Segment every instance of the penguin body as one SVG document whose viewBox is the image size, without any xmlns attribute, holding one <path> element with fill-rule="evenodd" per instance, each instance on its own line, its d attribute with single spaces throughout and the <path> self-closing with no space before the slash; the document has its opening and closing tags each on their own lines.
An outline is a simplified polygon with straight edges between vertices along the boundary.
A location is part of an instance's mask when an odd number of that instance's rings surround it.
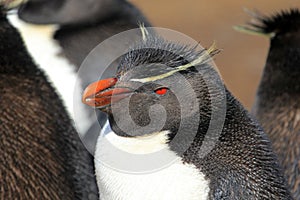
<svg viewBox="0 0 300 200">
<path fill-rule="evenodd" d="M 271 36 L 271 40 L 270 47 L 266 63 L 260 84 L 257 91 L 256 101 L 253 109 L 253 113 L 257 118 L 268 135 L 273 145 L 273 148 L 277 154 L 294 199 L 300 199 L 300 152 L 299 148 L 300 140 L 300 83 L 299 79 L 300 75 L 300 11 L 296 8 L 276 14 L 270 17 L 262 17 L 257 20 L 259 24 L 253 24 L 253 31 L 258 32 L 262 34 Z"/>
<path fill-rule="evenodd" d="M 61 101 L 44 74 L 33 62 L 27 51 L 19 34 L 9 23 L 6 18 L 4 9 L 0 6 L 0 89 L 1 93 L 0 104 L 0 144 L 1 157 L 0 176 L 0 199 L 98 199 L 98 193 L 93 171 L 92 158 L 83 146 L 63 106 Z"/>
<path fill-rule="evenodd" d="M 131 196 L 137 199 L 141 197 L 140 190 L 144 193 L 143 199 L 274 199 L 291 199 L 290 195 L 275 156 L 272 151 L 270 142 L 259 126 L 225 87 L 225 96 L 211 89 L 207 81 L 212 80 L 213 85 L 221 84 L 215 76 L 206 79 L 203 77 L 218 74 L 208 62 L 204 51 L 197 52 L 193 48 L 171 43 L 159 37 L 148 35 L 147 39 L 135 46 L 126 54 L 121 59 L 116 77 L 95 82 L 88 86 L 83 95 L 83 102 L 88 105 L 93 106 L 107 113 L 112 131 L 103 137 L 120 150 L 133 154 L 141 154 L 146 157 L 150 153 L 159 151 L 163 148 L 173 161 L 159 169 L 144 174 L 134 173 L 108 165 L 102 159 L 106 157 L 113 158 L 110 153 L 113 149 L 99 138 L 95 157 L 97 181 L 100 193 L 108 199 L 127 199 Z M 212 110 L 216 105 L 212 105 L 213 98 L 225 101 L 225 119 L 218 136 L 209 134 L 210 121 L 213 115 Z M 172 87 L 183 85 L 183 79 L 172 79 L 180 74 L 188 82 L 192 89 L 183 95 L 183 105 L 180 105 L 178 98 Z M 138 164 L 129 159 L 127 165 L 134 168 Z M 165 109 L 150 110 L 157 104 L 161 105 Z M 156 164 L 162 160 L 150 160 L 149 165 Z M 113 163 L 123 159 L 123 157 L 115 157 Z M 133 120 L 136 125 L 130 126 L 129 117 Z M 217 50 L 209 50 L 209 54 L 213 55 Z M 193 127 L 196 127 L 196 134 L 193 136 Z M 221 110 L 220 106 L 216 106 L 217 112 Z M 184 92 L 185 85 L 179 89 Z M 132 184 L 134 188 L 130 187 L 126 184 Z M 133 179 L 133 183 L 126 182 Z M 149 126 L 151 129 L 142 129 Z M 196 96 L 193 99 L 193 91 Z M 160 121 L 164 122 L 161 127 Z M 209 149 L 214 142 L 213 148 Z M 125 111 L 128 106 L 129 111 Z M 181 127 L 181 122 L 185 123 Z"/>
<path fill-rule="evenodd" d="M 75 122 L 76 127 L 81 134 L 90 151 L 94 152 L 95 141 L 101 129 L 100 125 L 102 126 L 106 120 L 105 116 L 99 112 L 95 115 L 95 110 L 80 104 L 80 94 L 81 90 L 76 89 L 74 94 L 71 89 L 68 93 L 62 91 L 67 87 L 66 83 L 74 86 L 69 88 L 85 88 L 91 80 L 97 80 L 100 74 L 94 73 L 95 66 L 102 65 L 97 58 L 89 60 L 89 69 L 85 68 L 84 73 L 76 74 L 83 61 L 94 48 L 103 41 L 116 34 L 133 28 L 137 28 L 139 22 L 149 25 L 147 21 L 143 16 L 136 8 L 126 1 L 118 0 L 109 1 L 103 0 L 81 1 L 74 0 L 54 1 L 29 1 L 19 7 L 18 14 L 19 18 L 28 24 L 22 23 L 11 20 L 21 32 L 25 31 L 23 35 L 28 44 L 30 53 L 37 58 L 36 61 L 47 73 L 49 77 L 53 82 L 67 106 L 68 110 Z M 51 33 L 46 35 L 40 29 L 46 25 L 50 25 Z M 62 67 L 62 69 L 58 69 L 49 66 L 47 60 L 57 62 L 57 68 Z M 111 76 L 116 72 L 113 68 L 105 72 Z M 34 37 L 29 33 L 28 35 L 28 28 L 38 36 Z M 107 51 L 113 51 L 112 47 L 108 46 Z M 141 35 L 135 35 L 131 37 L 141 38 Z M 66 78 L 60 79 L 57 73 Z M 33 47 L 37 42 L 42 42 L 37 46 Z M 43 56 L 40 54 L 47 54 L 47 59 Z M 37 38 L 43 38 L 43 40 L 38 41 Z M 45 51 L 49 46 L 49 51 Z M 27 23 L 36 24 L 36 26 Z"/>
</svg>

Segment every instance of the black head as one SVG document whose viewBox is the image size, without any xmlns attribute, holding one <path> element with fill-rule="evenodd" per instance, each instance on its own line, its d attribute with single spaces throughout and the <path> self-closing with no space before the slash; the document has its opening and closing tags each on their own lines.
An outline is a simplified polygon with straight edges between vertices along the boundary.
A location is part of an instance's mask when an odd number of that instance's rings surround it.
<svg viewBox="0 0 300 200">
<path fill-rule="evenodd" d="M 289 10 L 283 11 L 270 16 L 266 16 L 256 13 L 251 13 L 255 17 L 252 22 L 245 26 L 238 27 L 239 29 L 248 33 L 252 33 L 267 36 L 270 38 L 270 47 L 269 52 L 264 70 L 264 72 L 259 89 L 258 94 L 264 94 L 273 101 L 274 96 L 282 95 L 284 93 L 299 93 L 300 88 L 299 81 L 300 69 L 299 67 L 300 59 L 299 55 L 300 51 L 300 12 L 298 8 L 294 8 Z"/>
<path fill-rule="evenodd" d="M 297 8 L 293 8 L 293 9 L 282 11 L 271 16 L 261 16 L 257 18 L 257 23 L 250 23 L 251 26 L 256 29 L 263 33 L 268 34 L 282 35 L 293 32 L 296 32 L 300 30 L 300 12 Z"/>
<path fill-rule="evenodd" d="M 183 121 L 196 125 L 197 130 L 199 122 L 195 123 L 199 117 L 200 110 L 210 106 L 209 94 L 207 86 L 202 74 L 217 73 L 209 63 L 210 57 L 218 51 L 212 48 L 207 52 L 204 50 L 197 51 L 196 48 L 171 43 L 161 38 L 154 36 L 148 36 L 146 40 L 136 45 L 126 54 L 122 58 L 117 71 L 117 77 L 98 81 L 87 87 L 83 97 L 83 102 L 88 105 L 99 108 L 101 110 L 108 113 L 112 129 L 118 134 L 124 136 L 142 136 L 159 132 L 166 131 L 170 133 L 171 137 L 177 132 Z"/>
<path fill-rule="evenodd" d="M 266 16 L 262 14 L 248 11 L 255 18 L 245 26 L 236 26 L 237 30 L 243 31 L 247 33 L 264 35 L 270 37 L 272 40 L 277 42 L 281 40 L 281 44 L 288 45 L 295 45 L 296 40 L 300 41 L 300 12 L 298 8 L 293 8 L 289 10 L 285 10 L 270 16 Z M 297 42 L 296 45 L 300 45 Z"/>
<path fill-rule="evenodd" d="M 18 12 L 20 18 L 25 21 L 32 23 L 41 24 L 72 24 L 91 23 L 111 17 L 118 14 L 122 9 L 120 5 L 126 3 L 122 0 L 28 0 L 25 4 L 21 5 Z"/>
</svg>

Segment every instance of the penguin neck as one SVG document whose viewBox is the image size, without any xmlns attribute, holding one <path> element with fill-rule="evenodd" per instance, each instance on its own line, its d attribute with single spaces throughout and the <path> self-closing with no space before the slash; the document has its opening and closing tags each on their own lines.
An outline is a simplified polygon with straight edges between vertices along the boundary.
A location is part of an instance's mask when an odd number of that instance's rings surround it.
<svg viewBox="0 0 300 200">
<path fill-rule="evenodd" d="M 248 127 L 249 123 L 254 124 L 247 112 L 243 107 L 239 101 L 225 88 L 226 94 L 224 101 L 226 101 L 226 108 L 218 108 L 221 109 L 227 109 L 224 113 L 225 117 L 223 124 L 222 122 L 222 127 L 213 127 L 212 130 L 210 126 L 213 119 L 211 117 L 212 113 L 206 112 L 206 115 L 201 114 L 201 119 L 199 125 L 198 131 L 195 137 L 193 142 L 188 150 L 184 154 L 184 161 L 188 163 L 193 162 L 193 156 L 203 155 L 203 161 L 197 164 L 201 166 L 205 166 L 207 160 L 205 158 L 206 154 L 208 155 L 206 151 L 206 147 L 205 146 L 201 149 L 205 142 L 207 143 L 207 138 L 210 142 L 215 141 L 215 145 L 219 145 L 220 140 L 224 140 L 224 138 L 229 138 L 235 135 L 234 137 L 238 137 L 243 135 L 243 132 L 238 132 L 234 129 L 239 126 L 242 130 L 246 128 L 258 128 L 254 126 Z M 205 109 L 209 109 L 210 105 L 204 108 Z M 219 129 L 220 132 L 214 132 Z M 221 116 L 220 117 L 218 120 L 220 120 Z M 198 152 L 199 154 L 194 153 Z"/>
<path fill-rule="evenodd" d="M 171 129 L 167 130 L 161 130 L 144 136 L 138 137 L 133 137 L 122 131 L 117 125 L 114 120 L 110 118 L 109 123 L 113 132 L 120 138 L 125 138 L 122 140 L 142 141 L 138 139 L 147 138 L 152 139 L 150 140 L 142 140 L 145 142 L 150 142 L 152 148 L 153 145 L 152 140 L 158 142 L 154 145 L 160 144 L 158 146 L 162 145 L 163 147 L 167 147 L 174 153 L 180 157 L 185 151 L 194 151 L 198 147 L 202 145 L 204 139 L 209 128 L 211 118 L 210 103 L 206 102 L 200 109 L 200 114 L 194 114 L 184 119 L 178 124 L 173 125 Z M 198 126 L 193 129 L 195 121 L 198 121 Z M 178 128 L 180 123 L 182 123 L 180 130 Z M 138 147 L 143 146 L 148 146 L 143 144 Z M 153 150 L 157 151 L 157 148 Z M 138 142 L 135 143 L 138 144 Z"/>
<path fill-rule="evenodd" d="M 300 85 L 299 81 L 300 73 L 300 35 L 300 31 L 293 34 L 287 34 L 283 36 L 277 36 L 271 40 L 271 43 L 266 65 L 264 70 L 263 75 L 258 92 L 258 95 L 264 95 L 273 97 L 282 96 L 283 93 L 290 95 L 299 94 L 300 92 Z"/>
</svg>

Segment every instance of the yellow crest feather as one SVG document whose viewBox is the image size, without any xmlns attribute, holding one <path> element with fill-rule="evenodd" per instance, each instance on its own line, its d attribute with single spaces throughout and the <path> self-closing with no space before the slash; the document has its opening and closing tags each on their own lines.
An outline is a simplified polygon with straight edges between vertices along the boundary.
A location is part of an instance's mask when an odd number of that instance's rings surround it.
<svg viewBox="0 0 300 200">
<path fill-rule="evenodd" d="M 170 71 L 166 73 L 150 77 L 139 79 L 132 79 L 130 80 L 140 82 L 144 83 L 159 80 L 170 76 L 177 72 L 186 70 L 187 69 L 193 66 L 204 64 L 211 60 L 211 57 L 215 55 L 221 51 L 216 47 L 216 43 L 214 42 L 209 49 L 208 49 L 201 54 L 198 58 L 191 62 L 187 64 L 180 66 L 177 67 Z M 218 69 L 217 72 L 219 73 Z"/>
</svg>

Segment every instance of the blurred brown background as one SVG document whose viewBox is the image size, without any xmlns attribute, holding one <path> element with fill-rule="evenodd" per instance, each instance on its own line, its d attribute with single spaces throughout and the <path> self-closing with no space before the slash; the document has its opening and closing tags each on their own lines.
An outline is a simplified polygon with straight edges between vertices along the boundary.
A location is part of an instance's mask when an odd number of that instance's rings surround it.
<svg viewBox="0 0 300 200">
<path fill-rule="evenodd" d="M 139 7 L 152 23 L 154 26 L 168 28 L 181 32 L 200 42 L 202 46 L 209 47 L 215 39 L 217 46 L 223 50 L 220 54 L 216 56 L 215 61 L 227 86 L 233 93 L 249 110 L 254 100 L 256 89 L 258 85 L 269 47 L 269 42 L 267 38 L 243 34 L 233 30 L 232 26 L 236 25 L 240 25 L 250 20 L 250 18 L 243 10 L 243 8 L 256 9 L 265 14 L 269 15 L 283 9 L 287 9 L 292 7 L 296 7 L 300 8 L 300 0 L 247 0 L 228 0 L 224 1 L 200 0 L 187 0 L 183 1 L 179 0 L 132 0 L 130 1 Z"/>
</svg>

